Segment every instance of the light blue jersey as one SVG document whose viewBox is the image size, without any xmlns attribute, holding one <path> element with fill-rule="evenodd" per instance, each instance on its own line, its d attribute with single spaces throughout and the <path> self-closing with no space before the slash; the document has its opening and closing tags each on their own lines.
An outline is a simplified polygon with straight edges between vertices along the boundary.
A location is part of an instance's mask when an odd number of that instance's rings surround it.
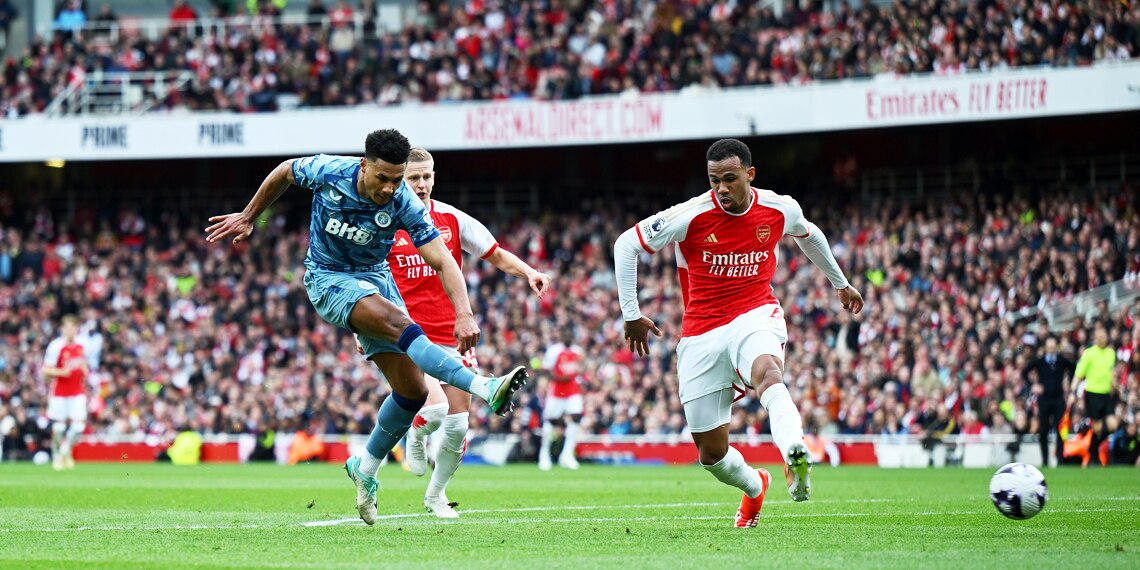
<svg viewBox="0 0 1140 570">
<path fill-rule="evenodd" d="M 403 182 L 387 205 L 381 206 L 357 194 L 356 184 L 360 169 L 360 158 L 318 155 L 294 160 L 292 170 L 297 185 L 310 189 L 313 193 L 309 248 L 305 262 L 306 268 L 304 282 L 310 300 L 320 316 L 329 323 L 351 330 L 349 318 L 357 302 L 368 295 L 379 294 L 406 312 L 405 305 L 389 269 L 387 259 L 397 230 L 406 229 L 417 248 L 439 236 L 427 210 L 411 189 Z M 360 335 L 359 339 L 368 358 L 380 352 L 402 352 L 395 342 Z"/>
<path fill-rule="evenodd" d="M 399 229 L 407 230 L 417 248 L 439 236 L 423 203 L 405 183 L 401 184 L 388 204 L 381 206 L 357 194 L 357 179 L 360 169 L 360 158 L 326 155 L 322 154 L 298 159 L 293 162 L 292 171 L 296 184 L 313 192 L 310 232 L 310 244 L 306 260 L 321 268 L 337 271 L 366 271 L 378 265 L 387 265 L 386 259 Z"/>
</svg>

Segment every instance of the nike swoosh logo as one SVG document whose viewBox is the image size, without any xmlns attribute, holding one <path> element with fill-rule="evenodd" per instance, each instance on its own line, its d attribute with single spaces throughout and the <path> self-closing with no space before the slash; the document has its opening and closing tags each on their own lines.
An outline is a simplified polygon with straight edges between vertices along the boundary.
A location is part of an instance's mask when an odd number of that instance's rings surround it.
<svg viewBox="0 0 1140 570">
<path fill-rule="evenodd" d="M 339 202 L 344 196 L 332 188 L 328 192 L 328 198 L 335 202 Z"/>
</svg>

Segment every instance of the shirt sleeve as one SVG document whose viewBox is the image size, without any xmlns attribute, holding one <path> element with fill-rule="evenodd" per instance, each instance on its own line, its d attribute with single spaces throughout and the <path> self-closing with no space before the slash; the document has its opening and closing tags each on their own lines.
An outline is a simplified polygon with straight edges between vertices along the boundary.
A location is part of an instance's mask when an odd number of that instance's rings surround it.
<svg viewBox="0 0 1140 570">
<path fill-rule="evenodd" d="M 418 248 L 431 241 L 440 235 L 431 218 L 430 214 L 421 201 L 413 195 L 406 185 L 402 185 L 396 192 L 401 197 L 402 205 L 397 216 L 401 228 L 407 231 L 411 238 L 414 246 Z"/>
<path fill-rule="evenodd" d="M 43 364 L 44 367 L 59 367 L 59 362 L 62 346 L 60 339 L 55 339 L 48 344 L 45 354 Z"/>
<path fill-rule="evenodd" d="M 1089 349 L 1085 349 L 1082 353 L 1075 369 L 1075 378 L 1080 379 L 1085 379 L 1091 358 Z"/>
<path fill-rule="evenodd" d="M 688 202 L 670 208 L 642 220 L 634 226 L 635 233 L 642 248 L 649 253 L 655 253 L 670 243 L 681 241 L 686 237 L 691 215 L 684 215 L 692 210 L 692 205 Z"/>
<path fill-rule="evenodd" d="M 800 206 L 797 201 L 790 197 L 782 196 L 781 199 L 788 201 L 788 207 L 783 210 L 785 216 L 784 235 L 789 235 L 795 238 L 805 238 L 810 236 L 811 230 Z"/>
<path fill-rule="evenodd" d="M 292 172 L 296 185 L 313 190 L 320 188 L 326 181 L 326 177 L 332 170 L 336 157 L 324 154 L 319 154 L 296 159 L 292 162 Z"/>
<path fill-rule="evenodd" d="M 498 247 L 497 241 L 491 232 L 480 221 L 460 210 L 455 209 L 454 213 L 459 225 L 460 246 L 463 251 L 484 259 L 491 255 Z"/>
</svg>

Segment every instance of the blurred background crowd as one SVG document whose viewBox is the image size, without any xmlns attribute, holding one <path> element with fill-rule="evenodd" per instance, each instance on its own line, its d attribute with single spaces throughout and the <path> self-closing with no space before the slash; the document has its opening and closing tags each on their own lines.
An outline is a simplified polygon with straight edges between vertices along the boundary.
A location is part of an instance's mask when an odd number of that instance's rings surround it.
<svg viewBox="0 0 1140 570">
<path fill-rule="evenodd" d="M 868 301 L 865 314 L 854 318 L 841 311 L 826 278 L 786 239 L 774 286 L 789 319 L 786 379 L 809 432 L 823 434 L 1035 433 L 1037 392 L 1025 370 L 1048 336 L 1056 339 L 1060 352 L 1075 363 L 1097 327 L 1104 327 L 1116 356 L 1113 430 L 1125 435 L 1140 421 L 1140 314 L 1132 307 L 1113 313 L 1103 308 L 1066 332 L 1050 335 L 1043 319 L 1017 317 L 1121 278 L 1136 286 L 1140 265 L 1140 206 L 1135 188 L 1080 188 L 1061 184 L 1046 190 L 1004 192 L 872 205 L 855 202 L 840 208 L 801 196 L 806 213 L 826 231 L 839 262 Z M 79 314 L 91 368 L 91 433 L 169 436 L 186 427 L 208 433 L 259 433 L 275 430 L 336 434 L 368 432 L 387 386 L 378 371 L 356 353 L 352 336 L 321 321 L 312 310 L 301 283 L 307 236 L 304 222 L 285 204 L 263 217 L 251 241 L 238 245 L 206 245 L 198 221 L 184 212 L 79 209 L 68 220 L 49 210 L 0 211 L 0 419 L 12 437 L 46 433 L 45 405 L 49 386 L 40 373 L 46 344 L 57 335 L 60 315 Z M 666 336 L 653 342 L 651 357 L 635 358 L 624 344 L 612 266 L 612 243 L 619 233 L 652 210 L 604 208 L 587 202 L 582 210 L 514 220 L 482 216 L 504 246 L 554 277 L 553 293 L 538 301 L 523 281 L 503 275 L 487 264 L 469 260 L 464 269 L 484 338 L 478 360 L 490 372 L 522 362 L 534 367 L 538 381 L 514 414 L 501 419 L 477 404 L 472 423 L 477 433 L 532 433 L 539 427 L 548 371 L 540 370 L 545 351 L 562 343 L 582 350 L 581 382 L 585 398 L 584 432 L 595 434 L 687 434 L 677 390 L 675 348 L 680 330 L 681 300 L 671 249 L 645 259 L 640 273 L 642 310 L 661 324 Z M 755 397 L 745 398 L 734 411 L 730 429 L 737 434 L 766 434 L 766 415 Z M 1074 433 L 1082 426 L 1082 403 L 1078 398 L 1070 415 Z"/>
<path fill-rule="evenodd" d="M 757 0 L 469 0 L 465 3 L 423 0 L 412 15 L 393 26 L 380 26 L 376 1 L 176 0 L 162 25 L 80 0 L 65 0 L 58 4 L 52 34 L 37 37 L 5 62 L 0 79 L 0 112 L 7 116 L 40 112 L 70 85 L 122 72 L 169 72 L 165 81 L 182 72 L 192 78 L 154 101 L 156 109 L 255 112 L 281 108 L 512 99 L 573 99 L 589 95 L 715 89 L 744 85 L 797 85 L 826 80 L 917 73 L 948 74 L 1015 67 L 1063 67 L 1132 59 L 1140 53 L 1140 3 L 1078 0 L 905 0 L 855 3 L 817 0 L 785 0 L 780 7 Z M 9 0 L 0 0 L 0 30 L 6 29 L 17 15 Z M 281 14 L 302 17 L 286 24 Z"/>
</svg>

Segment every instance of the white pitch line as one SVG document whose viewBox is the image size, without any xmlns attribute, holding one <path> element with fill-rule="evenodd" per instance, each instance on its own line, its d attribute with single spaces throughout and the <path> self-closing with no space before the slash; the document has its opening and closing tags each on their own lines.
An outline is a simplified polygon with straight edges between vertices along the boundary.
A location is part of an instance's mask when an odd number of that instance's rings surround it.
<svg viewBox="0 0 1140 570">
<path fill-rule="evenodd" d="M 502 519 L 483 518 L 463 519 L 443 522 L 425 513 L 378 515 L 378 521 L 398 521 L 405 525 L 474 524 L 482 525 L 499 524 L 520 524 L 665 521 L 690 520 L 730 520 L 730 515 L 699 516 L 695 515 L 623 517 L 508 518 Z M 66 528 L 0 528 L 0 533 L 49 532 L 104 532 L 127 531 L 250 529 L 299 527 L 308 528 L 339 526 L 353 523 L 363 525 L 358 517 L 284 524 L 184 525 L 110 526 L 85 526 Z M 730 506 L 724 503 L 666 503 L 662 504 L 628 505 L 592 505 L 549 507 L 533 507 L 502 509 L 476 509 L 460 511 L 464 514 L 483 514 L 624 509 L 631 510 L 653 508 L 686 508 L 704 506 Z M 792 512 L 764 514 L 763 519 L 780 518 L 854 518 L 883 516 L 881 512 L 841 513 L 799 513 Z M 989 510 L 983 509 L 975 511 L 920 511 L 908 513 L 890 513 L 894 515 L 907 515 L 915 517 L 977 515 Z M 1126 512 L 1132 510 L 1124 508 L 1052 508 L 1045 512 L 1074 514 L 1108 512 Z M 861 502 L 904 502 L 887 499 L 880 500 L 870 499 Z M 1132 497 L 1113 497 L 1104 500 L 1132 500 Z M 860 502 L 856 500 L 838 502 Z"/>
</svg>

